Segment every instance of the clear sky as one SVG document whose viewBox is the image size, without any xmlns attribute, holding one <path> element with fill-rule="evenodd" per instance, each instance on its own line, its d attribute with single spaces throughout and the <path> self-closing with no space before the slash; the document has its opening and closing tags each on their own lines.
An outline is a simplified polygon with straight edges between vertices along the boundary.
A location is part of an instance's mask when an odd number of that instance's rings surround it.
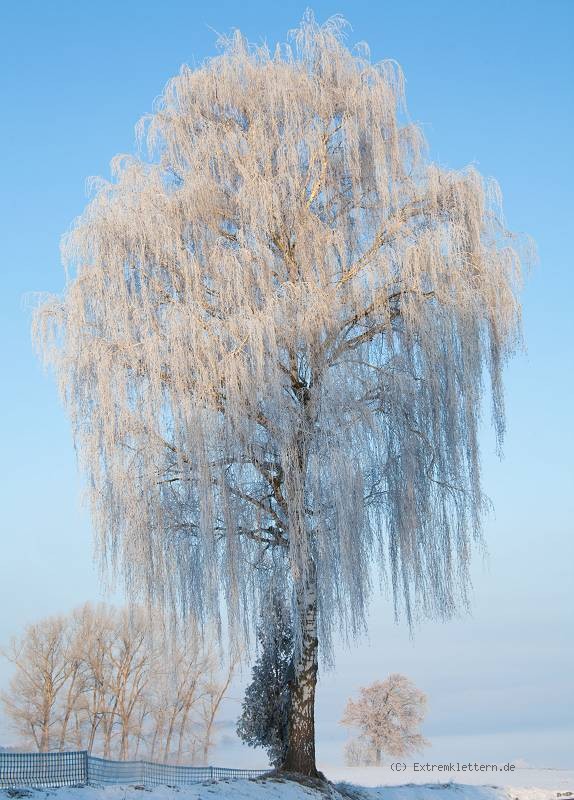
<svg viewBox="0 0 574 800">
<path fill-rule="evenodd" d="M 507 372 L 508 433 L 503 461 L 496 459 L 491 434 L 484 430 L 484 486 L 496 509 L 485 525 L 490 560 L 475 559 L 473 615 L 448 624 L 426 623 L 410 639 L 405 629 L 394 626 L 388 602 L 381 598 L 374 603 L 370 640 L 340 653 L 335 672 L 321 674 L 318 705 L 319 758 L 324 764 L 340 762 L 345 734 L 337 723 L 348 695 L 359 686 L 394 671 L 404 672 L 429 694 L 430 710 L 424 732 L 434 745 L 426 754 L 436 762 L 460 758 L 503 761 L 521 758 L 537 766 L 574 767 L 573 675 L 573 387 L 573 161 L 574 0 L 393 0 L 321 0 L 313 5 L 319 20 L 340 12 L 353 24 L 348 41 L 368 40 L 374 59 L 394 58 L 404 67 L 410 115 L 422 124 L 435 160 L 454 169 L 471 163 L 501 183 L 509 227 L 529 233 L 537 243 L 540 263 L 527 280 L 523 298 L 527 352 L 516 359 Z M 301 20 L 305 2 L 138 0 L 55 0 L 47 2 L 4 3 L 0 16 L 1 143 L 0 238 L 1 245 L 0 336 L 4 366 L 0 414 L 2 444 L 0 598 L 0 643 L 26 623 L 100 596 L 87 515 L 81 510 L 80 487 L 69 431 L 52 380 L 41 372 L 30 345 L 27 292 L 61 290 L 64 278 L 59 262 L 59 238 L 86 203 L 85 177 L 107 173 L 111 156 L 134 149 L 134 125 L 184 61 L 195 65 L 214 52 L 216 34 L 238 26 L 252 41 L 276 42 Z M 218 754 L 218 761 L 243 759 L 231 743 Z M 9 670 L 0 664 L 0 684 L 7 682 Z M 0 745 L 11 736 L 0 727 Z"/>
</svg>

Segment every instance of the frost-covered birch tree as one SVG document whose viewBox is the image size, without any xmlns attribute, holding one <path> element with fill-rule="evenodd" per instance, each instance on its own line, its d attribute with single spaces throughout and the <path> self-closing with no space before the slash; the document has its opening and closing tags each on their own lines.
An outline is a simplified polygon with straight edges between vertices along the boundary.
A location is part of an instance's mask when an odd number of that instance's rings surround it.
<svg viewBox="0 0 574 800">
<path fill-rule="evenodd" d="M 517 342 L 519 260 L 502 220 L 497 189 L 474 170 L 450 171 L 428 161 L 420 130 L 404 112 L 402 75 L 394 62 L 371 63 L 366 48 L 348 50 L 339 17 L 319 26 L 309 12 L 284 46 L 250 46 L 238 32 L 222 44 L 222 52 L 196 69 L 185 67 L 168 84 L 153 113 L 141 122 L 142 154 L 115 158 L 112 181 L 97 183 L 96 194 L 63 243 L 69 278 L 63 297 L 45 301 L 36 317 L 36 337 L 57 375 L 86 475 L 100 552 L 122 570 L 130 593 L 218 624 L 223 601 L 231 635 L 244 635 L 274 592 L 283 592 L 292 602 L 295 639 L 294 671 L 286 769 L 315 774 L 314 705 L 319 643 L 327 660 L 334 628 L 351 637 L 362 629 L 373 578 L 387 574 L 398 612 L 448 615 L 464 595 L 471 541 L 479 537 L 484 500 L 480 489 L 478 427 L 485 380 L 491 387 L 494 426 L 500 439 L 505 431 L 500 370 Z"/>
</svg>

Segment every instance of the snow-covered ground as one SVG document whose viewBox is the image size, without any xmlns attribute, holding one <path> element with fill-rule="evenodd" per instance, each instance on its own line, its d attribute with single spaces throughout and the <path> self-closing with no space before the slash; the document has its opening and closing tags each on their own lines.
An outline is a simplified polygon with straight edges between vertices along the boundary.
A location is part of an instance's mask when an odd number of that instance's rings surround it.
<svg viewBox="0 0 574 800">
<path fill-rule="evenodd" d="M 484 773 L 469 773 L 463 782 L 447 781 L 438 779 L 422 781 L 419 775 L 403 774 L 400 778 L 388 768 L 335 768 L 326 770 L 327 776 L 336 786 L 322 791 L 295 783 L 274 779 L 217 781 L 183 788 L 165 787 L 147 788 L 132 786 L 89 787 L 41 790 L 0 790 L 0 800 L 27 798 L 31 800 L 132 800 L 327 800 L 434 800 L 574 800 L 574 770 L 561 770 L 517 769 L 511 776 L 500 773 L 485 778 Z"/>
<path fill-rule="evenodd" d="M 393 786 L 417 784 L 444 784 L 449 782 L 465 785 L 481 785 L 505 787 L 533 787 L 560 792 L 572 792 L 571 800 L 574 800 L 574 770 L 548 769 L 541 769 L 526 767 L 517 767 L 511 772 L 498 771 L 494 772 L 467 771 L 463 772 L 414 771 L 413 767 L 408 767 L 405 771 L 399 772 L 392 770 L 390 766 L 374 767 L 355 767 L 319 765 L 325 775 L 335 783 L 343 781 L 364 786 Z M 397 800 L 395 796 L 390 800 Z"/>
<path fill-rule="evenodd" d="M 435 785 L 428 785 L 368 788 L 344 784 L 322 791 L 291 782 L 272 780 L 260 781 L 235 780 L 201 784 L 179 789 L 160 786 L 150 790 L 133 787 L 116 786 L 101 788 L 75 788 L 44 790 L 0 790 L 0 798 L 22 798 L 30 800 L 43 800 L 48 797 L 54 800 L 325 800 L 393 800 L 472 800 L 510 800 L 503 790 L 487 787 L 450 785 L 439 788 Z M 530 795 L 527 800 L 546 800 L 546 795 Z"/>
</svg>

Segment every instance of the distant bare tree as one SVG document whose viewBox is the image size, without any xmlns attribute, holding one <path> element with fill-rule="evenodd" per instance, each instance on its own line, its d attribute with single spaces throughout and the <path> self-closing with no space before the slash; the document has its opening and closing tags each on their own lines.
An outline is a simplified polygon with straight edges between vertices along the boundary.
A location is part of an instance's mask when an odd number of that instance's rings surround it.
<svg viewBox="0 0 574 800">
<path fill-rule="evenodd" d="M 199 724 L 201 745 L 201 764 L 207 764 L 209 752 L 214 744 L 214 725 L 223 699 L 230 685 L 237 663 L 233 657 L 228 663 L 226 669 L 223 673 L 213 670 L 203 692 L 200 705 L 200 720 Z"/>
<path fill-rule="evenodd" d="M 217 660 L 212 647 L 201 650 L 197 645 L 198 634 L 194 632 L 193 646 L 189 648 L 189 642 L 185 642 L 177 648 L 177 664 L 178 668 L 177 689 L 177 696 L 180 700 L 181 708 L 178 722 L 176 763 L 180 762 L 183 756 L 186 743 L 189 748 L 190 739 L 193 743 L 193 753 L 189 753 L 195 761 L 197 758 L 197 750 L 202 740 L 201 734 L 190 737 L 190 729 L 197 717 L 202 720 L 203 698 L 210 690 L 217 665 Z"/>
<path fill-rule="evenodd" d="M 343 44 L 343 21 L 337 16 L 320 27 L 309 12 L 287 45 L 250 47 L 238 31 L 225 43 L 222 54 L 171 79 L 153 114 L 139 128 L 150 154 L 115 159 L 113 182 L 100 181 L 94 198 L 65 241 L 64 254 L 70 278 L 62 297 L 46 301 L 35 316 L 35 333 L 47 362 L 54 366 L 88 480 L 94 526 L 103 552 L 123 570 L 128 591 L 185 613 L 192 608 L 218 630 L 223 599 L 236 641 L 256 625 L 271 579 L 293 609 L 294 649 L 288 741 L 283 768 L 315 776 L 314 708 L 320 638 L 327 657 L 335 628 L 356 636 L 363 628 L 374 575 L 388 572 L 397 611 L 447 617 L 466 596 L 470 547 L 480 535 L 484 499 L 481 490 L 478 433 L 485 384 L 490 386 L 497 439 L 503 437 L 502 367 L 518 343 L 520 259 L 502 218 L 497 187 L 470 168 L 455 172 L 429 162 L 420 129 L 404 114 L 402 74 L 394 62 L 371 63 L 365 46 L 353 53 Z"/>
<path fill-rule="evenodd" d="M 350 699 L 347 704 L 342 721 L 343 725 L 360 729 L 360 736 L 348 746 L 346 754 L 348 759 L 354 760 L 362 759 L 364 764 L 380 765 L 382 752 L 397 758 L 409 755 L 431 744 L 419 733 L 419 727 L 423 720 L 427 701 L 425 694 L 416 688 L 408 678 L 399 674 L 392 674 L 383 681 L 376 681 L 371 685 L 360 689 L 359 699 L 355 701 Z"/>
<path fill-rule="evenodd" d="M 111 668 L 109 655 L 114 647 L 116 639 L 116 611 L 102 604 L 96 607 L 87 604 L 73 614 L 79 618 L 79 625 L 82 632 L 82 656 L 87 675 L 85 689 L 76 709 L 76 729 L 78 738 L 90 753 L 98 749 L 98 736 L 105 742 L 110 721 L 113 717 L 113 709 L 111 705 L 114 701 L 109 690 L 111 680 L 110 675 Z"/>
<path fill-rule="evenodd" d="M 111 711 L 108 715 L 108 723 L 105 727 L 106 735 L 104 746 L 104 754 L 108 757 L 111 749 L 111 736 L 114 729 L 118 728 L 119 746 L 118 753 L 121 760 L 127 759 L 131 735 L 140 736 L 137 727 L 138 710 L 145 702 L 145 694 L 148 682 L 151 678 L 149 667 L 150 663 L 149 638 L 146 626 L 147 618 L 137 610 L 128 611 L 123 609 L 116 620 L 116 639 L 106 656 L 110 665 L 107 690 L 113 701 Z"/>
<path fill-rule="evenodd" d="M 199 637 L 193 632 L 184 640 L 176 640 L 169 645 L 169 658 L 158 659 L 154 689 L 156 696 L 153 703 L 152 719 L 153 731 L 151 750 L 155 757 L 166 762 L 173 760 L 179 763 L 183 755 L 192 756 L 199 745 L 199 740 L 195 733 L 191 734 L 192 713 L 200 714 L 199 707 L 201 696 L 210 680 L 214 661 L 213 651 L 198 647 Z M 189 744 L 190 740 L 194 741 L 190 752 Z M 159 751 L 160 743 L 164 749 Z"/>
<path fill-rule="evenodd" d="M 84 657 L 85 647 L 84 635 L 85 631 L 80 619 L 75 612 L 70 619 L 66 620 L 65 629 L 65 657 L 67 665 L 67 672 L 61 708 L 60 728 L 58 750 L 64 750 L 75 737 L 70 732 L 70 725 L 75 719 L 87 688 L 87 671 Z"/>
<path fill-rule="evenodd" d="M 359 735 L 348 740 L 345 744 L 344 750 L 345 764 L 352 767 L 361 766 L 374 766 L 376 763 L 376 754 L 374 749 L 365 736 Z"/>
<path fill-rule="evenodd" d="M 200 761 L 203 755 L 206 729 L 210 725 L 206 715 L 207 698 L 213 693 L 219 669 L 219 664 L 215 649 L 209 642 L 200 643 L 199 634 L 193 630 L 183 639 L 177 638 L 166 645 L 170 656 L 165 658 L 165 652 L 157 652 L 153 681 L 151 685 L 150 716 L 147 726 L 150 758 L 167 762 Z M 229 664 L 229 670 L 233 671 L 234 661 Z M 212 745 L 210 740 L 208 754 Z"/>
<path fill-rule="evenodd" d="M 74 669 L 74 659 L 69 657 L 69 641 L 66 635 L 66 620 L 62 617 L 50 617 L 38 624 L 29 625 L 20 641 L 13 637 L 8 648 L 2 650 L 2 654 L 16 667 L 16 672 L 10 683 L 10 692 L 3 693 L 1 698 L 6 713 L 25 743 L 43 752 L 56 748 L 61 738 L 56 729 L 61 722 L 61 713 L 58 706 L 67 680 Z"/>
</svg>

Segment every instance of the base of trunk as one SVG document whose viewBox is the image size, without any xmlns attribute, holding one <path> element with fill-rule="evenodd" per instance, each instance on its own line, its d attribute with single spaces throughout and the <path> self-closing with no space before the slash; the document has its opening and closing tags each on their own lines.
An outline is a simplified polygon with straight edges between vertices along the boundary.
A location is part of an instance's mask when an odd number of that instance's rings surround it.
<svg viewBox="0 0 574 800">
<path fill-rule="evenodd" d="M 324 775 L 318 771 L 314 762 L 312 764 L 308 763 L 292 763 L 286 761 L 278 770 L 281 774 L 285 776 L 289 775 L 325 780 Z"/>
<path fill-rule="evenodd" d="M 323 773 L 315 769 L 313 775 L 309 775 L 281 767 L 264 774 L 255 780 L 264 780 L 267 778 L 280 778 L 283 780 L 289 780 L 311 788 L 315 788 L 319 789 L 323 788 L 330 783 Z"/>
<path fill-rule="evenodd" d="M 305 718 L 299 708 L 298 713 L 292 714 L 292 726 L 290 732 L 289 744 L 285 758 L 280 768 L 282 772 L 286 772 L 313 777 L 318 777 L 319 773 L 316 767 L 315 756 L 314 727 L 314 719 Z M 295 728 L 294 722 L 301 722 L 301 717 L 308 724 Z M 308 704 L 304 711 L 312 711 Z"/>
</svg>

